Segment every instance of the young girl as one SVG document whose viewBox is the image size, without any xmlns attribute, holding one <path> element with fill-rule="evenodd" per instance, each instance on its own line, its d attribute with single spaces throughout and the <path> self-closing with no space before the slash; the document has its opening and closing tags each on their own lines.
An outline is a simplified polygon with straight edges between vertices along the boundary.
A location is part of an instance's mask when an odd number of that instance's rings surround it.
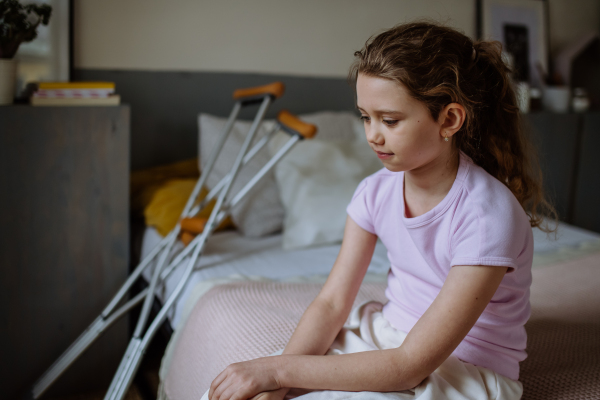
<svg viewBox="0 0 600 400">
<path fill-rule="evenodd" d="M 283 399 L 291 388 L 312 390 L 305 399 L 353 398 L 484 399 L 519 399 L 523 391 L 519 379 L 519 362 L 525 360 L 526 334 L 524 326 L 530 315 L 529 294 L 533 248 L 532 228 L 543 222 L 539 210 L 553 211 L 542 195 L 539 174 L 534 174 L 529 162 L 531 155 L 519 124 L 519 116 L 507 66 L 502 62 L 500 45 L 495 42 L 476 42 L 449 28 L 428 23 L 412 23 L 395 27 L 371 39 L 356 56 L 350 75 L 356 83 L 357 103 L 370 147 L 381 160 L 385 168 L 361 182 L 347 210 L 348 214 L 342 248 L 322 291 L 305 312 L 283 354 L 231 365 L 213 381 L 207 396 L 211 399 Z M 370 262 L 378 238 L 386 245 L 391 264 L 386 292 L 387 304 L 369 303 L 353 311 L 354 325 L 343 327 Z"/>
</svg>

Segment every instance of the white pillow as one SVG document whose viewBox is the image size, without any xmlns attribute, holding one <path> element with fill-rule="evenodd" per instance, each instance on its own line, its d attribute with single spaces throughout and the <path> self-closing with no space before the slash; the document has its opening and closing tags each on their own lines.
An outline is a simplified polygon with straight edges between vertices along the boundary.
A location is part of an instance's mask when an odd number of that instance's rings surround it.
<svg viewBox="0 0 600 400">
<path fill-rule="evenodd" d="M 278 189 L 271 170 L 246 196 L 231 212 L 232 220 L 243 235 L 253 237 L 263 236 L 281 230 L 284 216 L 284 210 L 279 198 Z M 211 189 L 229 172 L 240 150 L 251 125 L 250 121 L 236 121 L 228 138 L 206 182 L 206 186 Z M 200 113 L 199 118 L 199 159 L 201 172 L 206 167 L 215 145 L 223 132 L 227 119 Z M 247 164 L 241 168 L 230 192 L 229 199 L 243 188 L 270 159 L 269 153 L 266 146 Z M 254 144 L 273 127 L 273 121 L 265 120 L 255 135 Z"/>
<path fill-rule="evenodd" d="M 279 191 L 272 171 L 267 174 L 232 212 L 232 219 L 243 235 L 255 237 L 262 236 L 282 230 L 284 217 L 284 209 L 279 196 Z M 348 112 L 321 112 L 299 116 L 305 121 L 317 125 L 319 130 L 318 135 L 319 140 L 354 140 L 356 136 L 355 125 L 360 121 L 355 114 Z M 236 121 L 210 176 L 207 181 L 206 186 L 211 189 L 228 173 L 241 147 L 251 125 L 251 121 Z M 227 119 L 205 114 L 199 114 L 199 157 L 201 171 L 206 166 L 213 148 L 224 129 Z M 237 193 L 271 158 L 267 149 L 263 148 L 240 172 L 230 193 Z M 273 120 L 265 120 L 256 135 L 255 142 L 272 128 Z"/>
<path fill-rule="evenodd" d="M 320 132 L 315 139 L 301 141 L 283 158 L 275 168 L 275 175 L 285 212 L 283 232 L 283 249 L 293 249 L 342 241 L 346 217 L 346 209 L 358 184 L 367 176 L 381 169 L 382 165 L 364 138 L 362 124 L 358 123 L 358 118 L 353 117 L 349 130 L 350 137 L 346 140 L 329 141 L 319 137 Z M 279 132 L 269 143 L 269 150 L 272 155 L 288 140 L 289 136 Z"/>
</svg>

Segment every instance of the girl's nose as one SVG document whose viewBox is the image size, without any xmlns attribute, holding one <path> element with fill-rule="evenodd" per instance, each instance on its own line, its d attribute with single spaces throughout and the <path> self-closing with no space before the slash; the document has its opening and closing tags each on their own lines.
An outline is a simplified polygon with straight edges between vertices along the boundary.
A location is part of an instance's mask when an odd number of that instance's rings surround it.
<svg viewBox="0 0 600 400">
<path fill-rule="evenodd" d="M 365 126 L 365 131 L 368 142 L 378 145 L 383 145 L 385 141 L 383 136 L 379 129 L 378 129 L 376 124 L 371 123 L 371 124 Z"/>
</svg>

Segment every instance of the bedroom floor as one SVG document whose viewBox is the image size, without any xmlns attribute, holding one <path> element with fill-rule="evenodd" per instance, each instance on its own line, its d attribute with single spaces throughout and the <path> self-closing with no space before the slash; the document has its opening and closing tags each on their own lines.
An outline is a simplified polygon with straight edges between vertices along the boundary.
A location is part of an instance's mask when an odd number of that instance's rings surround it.
<svg viewBox="0 0 600 400">
<path fill-rule="evenodd" d="M 163 335 L 157 334 L 151 343 L 141 365 L 137 375 L 124 400 L 156 400 L 159 386 L 159 373 L 160 363 L 168 341 Z M 103 400 L 106 393 L 103 391 L 96 391 L 92 392 L 84 393 L 60 397 L 51 397 L 42 400 Z"/>
</svg>

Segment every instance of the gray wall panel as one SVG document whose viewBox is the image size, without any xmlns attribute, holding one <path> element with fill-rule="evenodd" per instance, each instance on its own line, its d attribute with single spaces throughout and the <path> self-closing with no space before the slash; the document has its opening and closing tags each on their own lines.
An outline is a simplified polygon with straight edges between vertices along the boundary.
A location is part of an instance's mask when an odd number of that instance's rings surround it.
<svg viewBox="0 0 600 400">
<path fill-rule="evenodd" d="M 237 88 L 261 85 L 277 80 L 283 81 L 286 86 L 286 94 L 274 103 L 267 116 L 272 119 L 279 110 L 286 108 L 297 114 L 328 110 L 354 110 L 354 92 L 345 79 L 333 78 L 296 77 L 292 76 L 230 73 L 75 69 L 74 80 L 95 80 L 115 82 L 123 103 L 131 104 L 131 165 L 133 170 L 172 162 L 197 156 L 197 115 L 201 112 L 227 117 L 232 107 L 231 93 Z M 561 219 L 568 222 L 574 222 L 576 176 L 579 165 L 576 160 L 581 132 L 582 115 L 541 112 L 525 115 L 524 120 L 533 127 L 534 140 L 539 151 L 545 188 L 556 207 Z M 242 113 L 241 118 L 253 118 L 255 108 Z M 590 204 L 583 202 L 579 207 L 589 208 Z M 585 175 L 582 182 L 588 182 L 589 177 Z"/>
<path fill-rule="evenodd" d="M 574 212 L 574 223 L 578 226 L 598 232 L 600 232 L 600 158 L 599 154 L 600 150 L 600 113 L 586 114 L 583 120 L 583 134 L 581 144 L 581 150 L 579 159 L 577 187 L 575 191 Z"/>
<path fill-rule="evenodd" d="M 567 222 L 571 222 L 573 205 L 571 193 L 574 191 L 576 167 L 576 154 L 578 150 L 578 140 L 579 116 L 575 114 L 560 114 L 548 112 L 541 112 L 524 115 L 525 126 L 532 128 L 533 140 L 537 150 L 544 180 L 544 189 L 556 208 L 560 219 Z"/>
<path fill-rule="evenodd" d="M 353 91 L 344 78 L 315 78 L 273 75 L 199 72 L 178 72 L 126 71 L 75 69 L 73 80 L 106 81 L 114 81 L 123 103 L 131 104 L 131 157 L 132 169 L 140 169 L 194 157 L 197 155 L 197 115 L 201 112 L 227 117 L 233 106 L 231 95 L 235 89 L 261 85 L 278 80 L 286 84 L 286 92 L 282 98 L 276 101 L 270 109 L 266 117 L 273 118 L 280 109 L 287 109 L 296 114 L 327 110 L 354 110 L 354 96 Z M 243 111 L 241 118 L 253 118 L 256 108 Z"/>
</svg>

